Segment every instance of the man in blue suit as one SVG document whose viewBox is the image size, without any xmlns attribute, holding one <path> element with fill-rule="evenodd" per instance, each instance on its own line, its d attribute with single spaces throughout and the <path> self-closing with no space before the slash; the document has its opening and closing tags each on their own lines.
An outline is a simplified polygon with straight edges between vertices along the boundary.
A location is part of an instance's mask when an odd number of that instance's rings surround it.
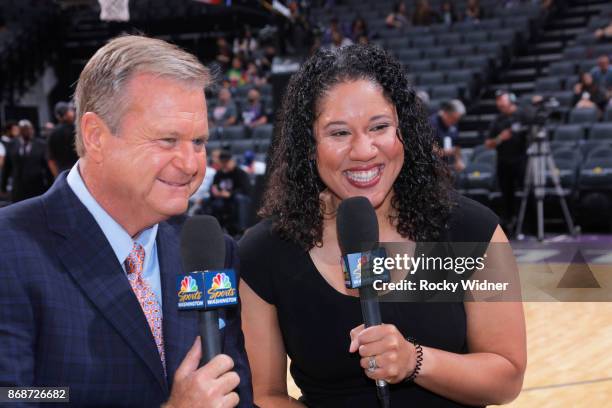
<svg viewBox="0 0 612 408">
<path fill-rule="evenodd" d="M 0 386 L 33 386 L 70 387 L 70 406 L 217 407 L 252 407 L 250 373 L 244 348 L 238 309 L 222 312 L 223 353 L 198 369 L 201 354 L 196 313 L 177 311 L 176 275 L 182 273 L 177 224 L 165 220 L 186 210 L 189 196 L 200 186 L 206 166 L 205 142 L 208 134 L 206 104 L 203 90 L 210 80 L 209 72 L 193 56 L 163 41 L 137 36 L 123 36 L 110 41 L 93 56 L 81 73 L 75 95 L 77 110 L 76 149 L 80 159 L 70 171 L 62 173 L 46 194 L 0 210 Z M 226 240 L 227 267 L 237 267 L 234 242 Z"/>
</svg>

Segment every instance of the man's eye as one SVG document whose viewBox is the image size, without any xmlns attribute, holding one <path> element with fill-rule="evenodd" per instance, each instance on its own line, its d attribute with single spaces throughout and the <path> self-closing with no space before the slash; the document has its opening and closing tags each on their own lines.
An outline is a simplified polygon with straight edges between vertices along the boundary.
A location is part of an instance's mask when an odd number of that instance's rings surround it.
<svg viewBox="0 0 612 408">
<path fill-rule="evenodd" d="M 170 146 L 174 146 L 176 143 L 176 138 L 163 138 L 159 140 L 165 145 Z"/>
<path fill-rule="evenodd" d="M 207 140 L 203 138 L 193 139 L 193 144 L 197 147 L 201 147 L 205 145 L 207 141 Z"/>
</svg>

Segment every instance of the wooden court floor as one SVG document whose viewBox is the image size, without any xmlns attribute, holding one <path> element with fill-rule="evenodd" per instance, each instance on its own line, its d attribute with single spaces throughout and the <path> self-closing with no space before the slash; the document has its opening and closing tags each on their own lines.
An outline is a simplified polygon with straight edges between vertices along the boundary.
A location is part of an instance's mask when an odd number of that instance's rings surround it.
<svg viewBox="0 0 612 408">
<path fill-rule="evenodd" d="M 582 303 L 532 302 L 524 304 L 527 328 L 528 352 L 528 366 L 522 391 L 518 398 L 506 407 L 519 408 L 533 408 L 581 407 L 598 408 L 612 407 L 612 303 L 600 302 Z M 288 373 L 289 393 L 297 398 L 300 393 Z"/>
</svg>

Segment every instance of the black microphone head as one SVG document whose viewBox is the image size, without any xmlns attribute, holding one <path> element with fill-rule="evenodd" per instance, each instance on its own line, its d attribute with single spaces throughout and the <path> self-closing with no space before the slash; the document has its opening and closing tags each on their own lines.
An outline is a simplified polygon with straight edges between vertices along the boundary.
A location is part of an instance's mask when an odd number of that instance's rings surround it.
<svg viewBox="0 0 612 408">
<path fill-rule="evenodd" d="M 186 272 L 223 269 L 225 261 L 225 242 L 223 232 L 218 222 L 214 217 L 205 215 L 199 215 L 188 218 L 183 225 L 181 233 L 181 256 L 185 273 Z"/>
<path fill-rule="evenodd" d="M 341 202 L 338 209 L 337 218 L 337 234 L 340 247 L 343 254 L 356 253 L 370 250 L 378 245 L 379 237 L 378 221 L 373 207 L 368 199 L 361 196 L 347 198 Z"/>
</svg>

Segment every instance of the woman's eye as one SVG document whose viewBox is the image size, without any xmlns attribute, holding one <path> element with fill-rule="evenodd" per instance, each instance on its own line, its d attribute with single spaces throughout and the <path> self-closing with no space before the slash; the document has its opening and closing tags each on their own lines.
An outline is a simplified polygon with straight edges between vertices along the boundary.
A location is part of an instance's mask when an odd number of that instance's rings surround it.
<svg viewBox="0 0 612 408">
<path fill-rule="evenodd" d="M 331 136 L 346 136 L 351 134 L 347 131 L 342 130 L 340 131 L 335 131 L 331 133 Z"/>
<path fill-rule="evenodd" d="M 389 126 L 389 124 L 381 124 L 374 126 L 371 130 L 371 131 L 378 132 L 382 131 L 388 128 Z"/>
</svg>

